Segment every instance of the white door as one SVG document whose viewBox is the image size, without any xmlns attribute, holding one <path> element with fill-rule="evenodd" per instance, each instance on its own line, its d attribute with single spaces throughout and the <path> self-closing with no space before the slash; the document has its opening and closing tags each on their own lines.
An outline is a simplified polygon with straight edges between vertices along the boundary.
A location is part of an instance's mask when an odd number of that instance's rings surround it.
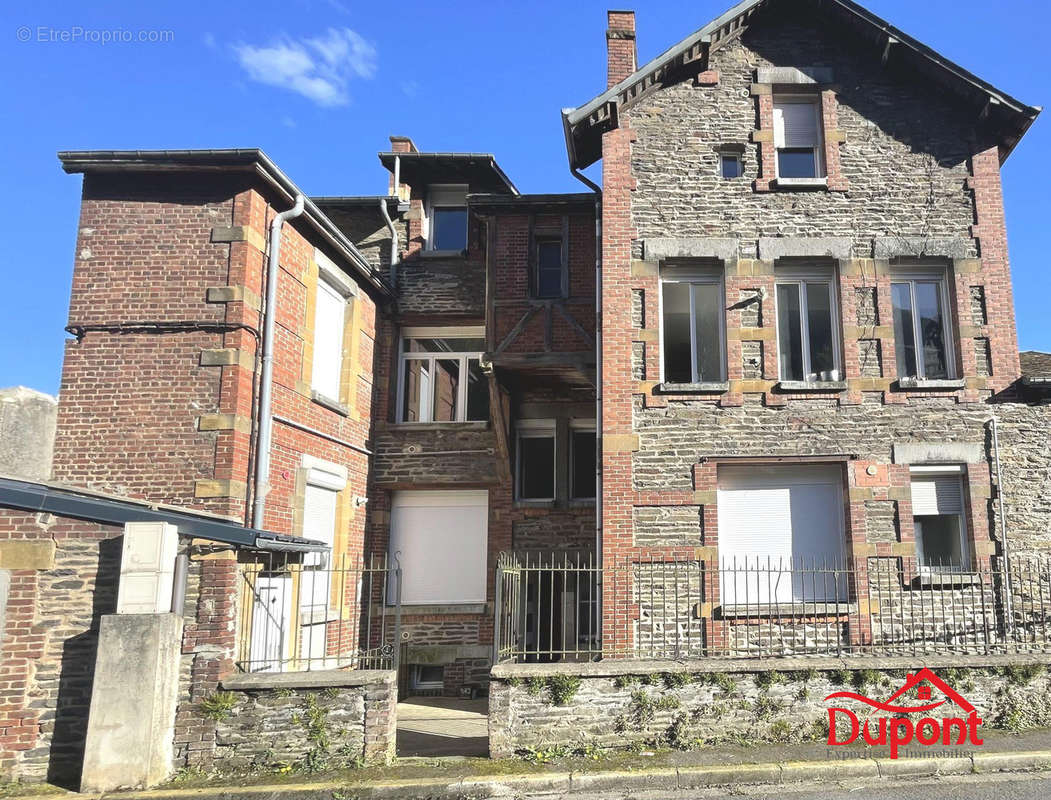
<svg viewBox="0 0 1051 800">
<path fill-rule="evenodd" d="M 402 603 L 409 604 L 483 603 L 486 598 L 488 491 L 404 491 L 394 493 L 391 516 L 390 556 L 400 564 L 402 575 Z"/>
<path fill-rule="evenodd" d="M 253 589 L 252 632 L 249 654 L 249 672 L 265 672 L 281 671 L 285 657 L 287 636 L 290 622 L 292 598 L 291 577 L 287 576 L 260 576 L 256 578 Z"/>
<path fill-rule="evenodd" d="M 844 513 L 842 489 L 842 468 L 835 466 L 792 465 L 771 467 L 730 466 L 719 469 L 718 520 L 723 602 L 732 604 L 812 601 L 825 602 L 845 598 L 846 580 L 842 571 L 844 554 Z"/>
</svg>

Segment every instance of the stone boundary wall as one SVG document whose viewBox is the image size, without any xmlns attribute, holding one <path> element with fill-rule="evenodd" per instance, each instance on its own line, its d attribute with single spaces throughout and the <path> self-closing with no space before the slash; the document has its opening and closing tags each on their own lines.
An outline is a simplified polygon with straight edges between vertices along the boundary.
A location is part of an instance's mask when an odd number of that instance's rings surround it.
<svg viewBox="0 0 1051 800">
<path fill-rule="evenodd" d="M 391 762 L 395 754 L 397 686 L 395 671 L 377 670 L 344 671 L 330 670 L 298 673 L 258 673 L 233 676 L 222 681 L 220 690 L 198 702 L 197 714 L 214 725 L 215 744 L 212 767 L 221 772 L 236 772 L 285 766 L 310 771 Z"/>
<path fill-rule="evenodd" d="M 1051 676 L 1048 672 L 1049 657 L 995 656 L 960 658 L 934 656 L 922 661 L 903 658 L 802 658 L 762 664 L 737 660 L 673 662 L 622 660 L 577 664 L 501 664 L 493 668 L 490 685 L 489 718 L 490 757 L 512 757 L 536 749 L 590 752 L 595 748 L 664 747 L 689 750 L 719 743 L 827 741 L 829 705 L 853 709 L 862 721 L 874 711 L 855 699 L 824 700 L 832 692 L 853 691 L 884 702 L 905 683 L 907 676 L 925 665 L 971 703 L 984 723 L 978 731 L 996 729 L 1015 731 L 1051 725 Z M 929 714 L 933 717 L 968 716 L 949 701 Z M 900 699 L 905 704 L 916 697 L 914 689 Z M 936 687 L 932 699 L 943 699 Z M 854 746 L 865 747 L 860 735 Z"/>
</svg>

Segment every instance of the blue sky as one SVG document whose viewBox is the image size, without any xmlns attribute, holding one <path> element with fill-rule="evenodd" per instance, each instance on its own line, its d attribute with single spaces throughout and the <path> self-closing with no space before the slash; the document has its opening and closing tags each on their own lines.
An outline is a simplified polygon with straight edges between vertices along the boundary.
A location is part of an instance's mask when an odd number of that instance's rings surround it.
<svg viewBox="0 0 1051 800">
<path fill-rule="evenodd" d="M 58 390 L 81 181 L 62 172 L 54 154 L 61 149 L 120 149 L 262 147 L 308 194 L 375 194 L 385 191 L 387 178 L 376 157 L 391 133 L 411 135 L 424 150 L 491 151 L 522 191 L 580 191 L 567 169 L 558 109 L 584 102 L 605 87 L 604 2 L 373 2 L 314 0 L 194 3 L 166 1 L 43 2 L 6 5 L 0 13 L 0 65 L 6 80 L 7 124 L 0 129 L 0 173 L 8 200 L 0 216 L 6 262 L 4 291 L 0 295 L 0 386 L 21 384 L 52 393 Z M 1046 32 L 1051 13 L 1043 1 L 1001 0 L 992 14 L 987 0 L 867 0 L 871 10 L 1022 101 L 1043 106 L 1051 100 Z M 1051 350 L 1047 246 L 1041 241 L 1051 216 L 1051 120 L 1040 119 L 1008 161 L 1003 173 L 1021 348 Z M 637 5 L 640 64 L 725 10 L 733 0 L 673 0 Z M 100 42 L 114 30 L 119 38 L 151 30 L 167 41 Z"/>
</svg>

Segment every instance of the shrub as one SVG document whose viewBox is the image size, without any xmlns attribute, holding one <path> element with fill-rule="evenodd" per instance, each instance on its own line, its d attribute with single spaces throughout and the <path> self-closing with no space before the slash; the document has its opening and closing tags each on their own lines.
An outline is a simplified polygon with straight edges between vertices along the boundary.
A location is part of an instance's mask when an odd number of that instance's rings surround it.
<svg viewBox="0 0 1051 800">
<path fill-rule="evenodd" d="M 220 691 L 212 694 L 201 700 L 200 707 L 203 715 L 217 722 L 224 720 L 228 718 L 237 701 L 236 695 L 232 692 L 226 691 L 227 692 Z"/>
<path fill-rule="evenodd" d="M 581 677 L 570 675 L 557 675 L 549 678 L 547 684 L 550 695 L 554 704 L 560 706 L 568 704 L 576 694 L 581 685 Z"/>
</svg>

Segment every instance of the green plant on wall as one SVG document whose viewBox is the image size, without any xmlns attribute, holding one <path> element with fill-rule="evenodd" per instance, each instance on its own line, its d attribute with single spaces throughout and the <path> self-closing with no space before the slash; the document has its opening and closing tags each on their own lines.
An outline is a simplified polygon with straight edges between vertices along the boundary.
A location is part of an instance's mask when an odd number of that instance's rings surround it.
<svg viewBox="0 0 1051 800">
<path fill-rule="evenodd" d="M 581 679 L 579 676 L 567 675 L 556 675 L 549 678 L 547 682 L 547 687 L 553 703 L 560 706 L 568 704 L 576 694 L 581 685 Z"/>
<path fill-rule="evenodd" d="M 771 670 L 771 671 L 762 672 L 755 674 L 755 682 L 757 687 L 761 689 L 767 689 L 777 684 L 785 683 L 785 676 L 780 672 Z"/>
<path fill-rule="evenodd" d="M 236 695 L 232 692 L 226 691 L 218 691 L 202 699 L 200 705 L 201 713 L 205 716 L 217 722 L 223 721 L 228 718 L 237 701 Z"/>
<path fill-rule="evenodd" d="M 542 692 L 545 686 L 545 682 L 544 678 L 537 676 L 533 676 L 526 679 L 526 688 L 528 693 L 532 696 L 539 696 Z"/>
</svg>

